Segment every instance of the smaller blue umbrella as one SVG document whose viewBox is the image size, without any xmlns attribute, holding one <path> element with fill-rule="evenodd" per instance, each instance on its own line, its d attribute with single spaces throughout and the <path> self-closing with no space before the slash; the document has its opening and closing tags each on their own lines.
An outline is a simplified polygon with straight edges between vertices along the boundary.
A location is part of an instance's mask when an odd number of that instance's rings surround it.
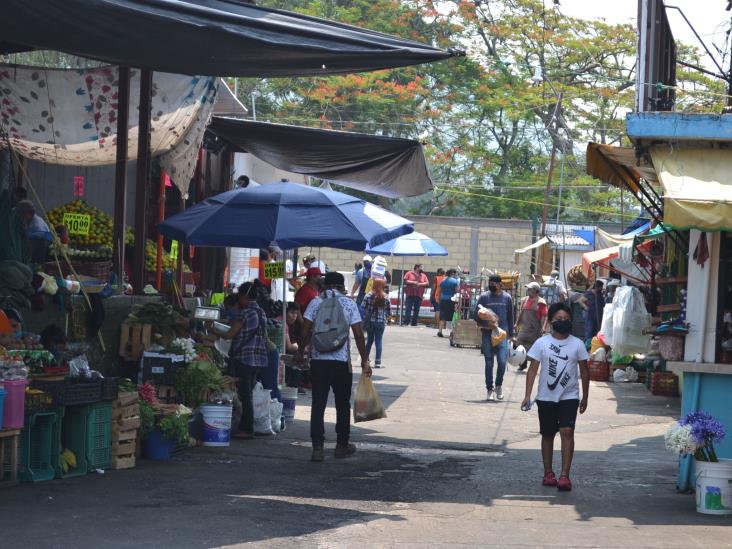
<svg viewBox="0 0 732 549">
<path fill-rule="evenodd" d="M 373 254 L 397 256 L 448 256 L 448 251 L 433 239 L 419 232 L 413 232 L 399 237 L 379 245 L 372 247 L 368 247 L 366 251 Z"/>
</svg>

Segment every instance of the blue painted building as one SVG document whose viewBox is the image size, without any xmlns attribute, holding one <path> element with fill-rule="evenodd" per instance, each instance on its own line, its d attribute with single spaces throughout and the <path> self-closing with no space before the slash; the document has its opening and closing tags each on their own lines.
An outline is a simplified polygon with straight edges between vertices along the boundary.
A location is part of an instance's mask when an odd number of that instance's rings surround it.
<svg viewBox="0 0 732 549">
<path fill-rule="evenodd" d="M 680 376 L 682 387 L 682 414 L 696 410 L 708 411 L 722 421 L 730 434 L 718 448 L 718 457 L 732 459 L 732 114 L 692 114 L 672 112 L 674 101 L 676 50 L 665 15 L 663 2 L 654 0 L 640 0 L 639 5 L 639 49 L 636 112 L 627 115 L 626 125 L 633 147 L 623 148 L 591 143 L 587 150 L 587 173 L 632 192 L 654 219 L 675 230 L 672 234 L 683 246 L 688 264 L 686 320 L 690 325 L 685 340 L 683 359 L 669 362 L 667 368 Z M 694 461 L 687 458 L 680 461 L 678 484 L 680 490 L 694 489 Z"/>
</svg>

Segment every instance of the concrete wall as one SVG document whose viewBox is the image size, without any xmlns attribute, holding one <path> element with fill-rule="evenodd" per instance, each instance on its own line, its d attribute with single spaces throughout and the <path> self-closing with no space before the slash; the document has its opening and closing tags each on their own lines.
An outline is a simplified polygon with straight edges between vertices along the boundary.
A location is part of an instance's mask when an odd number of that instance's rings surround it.
<svg viewBox="0 0 732 549">
<path fill-rule="evenodd" d="M 433 238 L 448 250 L 449 255 L 445 257 L 387 257 L 390 269 L 410 268 L 415 262 L 422 262 L 426 271 L 434 271 L 439 267 L 447 268 L 459 266 L 477 274 L 483 268 L 492 270 L 511 271 L 516 270 L 524 274 L 529 273 L 530 253 L 519 255 L 519 265 L 515 263 L 513 250 L 532 244 L 532 225 L 530 221 L 471 218 L 453 218 L 434 216 L 409 216 L 415 223 L 415 230 Z M 364 253 L 322 248 L 319 253 L 330 269 L 348 271 L 353 269 L 353 264 L 360 261 Z M 313 249 L 313 253 L 318 254 L 318 249 Z M 300 250 L 303 255 L 308 250 Z"/>
</svg>

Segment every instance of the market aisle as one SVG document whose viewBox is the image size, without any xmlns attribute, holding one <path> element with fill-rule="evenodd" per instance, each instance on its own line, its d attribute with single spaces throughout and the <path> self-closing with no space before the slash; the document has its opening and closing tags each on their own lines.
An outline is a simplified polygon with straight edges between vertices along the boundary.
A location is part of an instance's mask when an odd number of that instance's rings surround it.
<svg viewBox="0 0 732 549">
<path fill-rule="evenodd" d="M 335 460 L 329 452 L 325 464 L 309 463 L 308 424 L 308 397 L 298 401 L 296 421 L 279 437 L 237 442 L 229 449 L 191 449 L 169 463 L 142 462 L 137 469 L 0 491 L 0 529 L 3 533 L 2 548 L 130 547 L 190 548 L 233 547 L 242 545 L 305 547 L 545 546 L 650 547 L 731 546 L 730 518 L 710 518 L 695 514 L 693 497 L 674 494 L 675 459 L 663 449 L 662 433 L 678 411 L 678 400 L 651 396 L 642 385 L 592 384 L 589 411 L 579 420 L 574 475 L 575 490 L 569 494 L 541 487 L 536 415 L 519 411 L 525 376 L 510 370 L 504 383 L 507 395 L 505 402 L 485 403 L 481 355 L 474 349 L 453 349 L 430 328 L 389 328 L 386 333 L 384 367 L 373 376 L 388 408 L 388 418 L 352 428 L 360 451 L 350 460 Z M 332 441 L 334 412 L 329 408 L 327 431 Z"/>
</svg>

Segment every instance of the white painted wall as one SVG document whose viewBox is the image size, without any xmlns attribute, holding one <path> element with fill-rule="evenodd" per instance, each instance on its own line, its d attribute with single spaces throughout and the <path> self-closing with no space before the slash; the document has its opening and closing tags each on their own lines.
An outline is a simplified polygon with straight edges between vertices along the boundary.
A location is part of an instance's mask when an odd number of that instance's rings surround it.
<svg viewBox="0 0 732 549">
<path fill-rule="evenodd" d="M 701 232 L 697 230 L 690 230 L 690 236 L 687 293 L 687 321 L 690 325 L 686 340 L 684 360 L 691 362 L 715 362 L 716 346 L 716 329 L 719 271 L 720 243 L 720 233 L 707 233 L 707 240 L 711 257 L 701 267 L 693 258 L 693 254 L 698 244 Z"/>
</svg>

